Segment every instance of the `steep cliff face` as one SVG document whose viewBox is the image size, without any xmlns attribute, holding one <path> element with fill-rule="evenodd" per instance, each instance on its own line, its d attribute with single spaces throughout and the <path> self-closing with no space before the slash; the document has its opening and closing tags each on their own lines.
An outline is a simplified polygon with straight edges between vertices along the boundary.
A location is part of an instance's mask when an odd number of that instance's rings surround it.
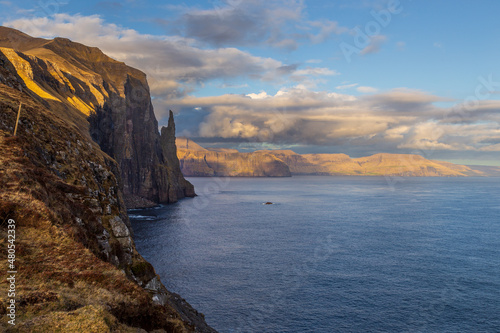
<svg viewBox="0 0 500 333">
<path fill-rule="evenodd" d="M 173 187 L 186 183 L 185 181 L 170 183 L 169 179 L 180 179 L 182 174 L 173 175 L 175 166 L 170 165 L 161 148 L 157 121 L 154 114 L 146 75 L 138 70 L 127 66 L 106 56 L 99 49 L 85 46 L 63 38 L 48 40 L 33 38 L 12 29 L 3 28 L 0 32 L 0 52 L 13 66 L 26 87 L 57 114 L 77 126 L 85 137 L 90 135 L 106 153 L 116 160 L 120 166 L 124 197 L 129 208 L 148 204 L 174 202 L 186 195 L 193 196 L 195 192 Z M 174 197 L 168 194 L 175 193 Z"/>
<path fill-rule="evenodd" d="M 88 48 L 63 40 L 63 44 L 50 46 L 50 57 L 60 59 L 56 62 L 7 48 L 0 48 L 0 189 L 0 239 L 7 240 L 7 220 L 16 220 L 16 262 L 18 269 L 16 297 L 18 318 L 15 331 L 32 331 L 33 327 L 42 332 L 137 332 L 139 328 L 150 331 L 159 329 L 171 332 L 215 332 L 205 322 L 203 316 L 186 303 L 181 297 L 166 290 L 152 266 L 136 251 L 123 197 L 120 164 L 103 150 L 108 149 L 117 155 L 130 153 L 138 163 L 127 170 L 143 170 L 143 181 L 148 178 L 148 163 L 139 163 L 141 157 L 132 155 L 138 150 L 127 151 L 128 144 L 142 147 L 138 138 L 127 138 L 122 146 L 114 147 L 115 142 L 123 132 L 113 130 L 114 122 L 122 117 L 104 117 L 100 128 L 112 138 L 101 147 L 90 137 L 87 118 L 93 108 L 107 109 L 111 113 L 124 112 L 132 118 L 132 126 L 151 122 L 152 109 L 138 110 L 142 104 L 128 101 L 127 92 L 138 84 L 133 76 L 135 69 L 127 73 L 119 71 L 124 65 L 115 64 L 97 50 Z M 20 49 L 47 46 L 47 41 L 36 39 L 15 31 L 0 29 L 0 43 L 4 45 L 12 39 Z M 173 184 L 168 178 L 169 167 L 165 162 L 164 155 L 173 153 L 162 150 L 156 126 L 156 140 L 150 151 L 156 153 L 157 160 L 149 156 L 149 161 L 162 161 L 150 174 L 164 175 L 165 183 Z M 106 81 L 113 76 L 127 77 L 123 87 L 113 86 Z M 12 138 L 18 106 L 22 101 L 22 109 L 17 136 Z M 0 313 L 5 314 L 7 301 L 5 293 L 0 298 Z M 2 332 L 13 328 L 6 323 L 8 317 L 2 316 L 0 325 Z M 99 68 L 98 61 L 103 61 L 102 75 L 95 75 Z M 58 49 L 67 59 L 53 53 L 51 48 Z M 0 252 L 7 257 L 7 246 L 0 246 Z M 7 271 L 7 261 L 0 263 L 0 270 Z M 46 54 L 46 49 L 37 49 L 32 53 Z M 161 190 L 169 200 L 169 187 Z M 188 192 L 175 192 L 176 199 Z M 132 136 L 144 130 L 126 132 Z M 85 63 L 89 56 L 97 62 Z M 7 289 L 5 278 L 0 285 Z M 134 118 L 134 110 L 139 113 L 138 119 Z M 81 68 L 75 65 L 81 59 Z M 111 70 L 116 65 L 117 74 Z M 77 47 L 77 55 L 71 47 Z M 70 66 L 74 71 L 66 73 Z"/>
<path fill-rule="evenodd" d="M 191 197 L 195 195 L 194 188 L 192 184 L 185 180 L 180 167 L 180 163 L 177 154 L 174 117 L 172 111 L 169 111 L 169 115 L 168 126 L 161 129 L 161 144 L 162 152 L 167 164 L 171 166 L 167 171 L 169 186 L 168 190 L 169 198 L 173 198 L 173 199 L 185 197 Z"/>
<path fill-rule="evenodd" d="M 243 177 L 287 177 L 291 176 L 290 170 L 284 162 L 272 155 L 263 152 L 247 153 L 220 151 L 199 150 L 199 145 L 194 144 L 190 139 L 179 138 L 179 148 L 177 152 L 180 162 L 182 173 L 187 176 L 220 176 Z M 180 147 L 188 147 L 190 146 L 195 149 L 183 149 Z"/>
<path fill-rule="evenodd" d="M 120 189 L 118 165 L 94 143 L 29 95 L 0 83 L 0 185 L 0 239 L 7 240 L 6 220 L 15 219 L 17 228 L 16 247 L 18 317 L 16 328 L 23 332 L 35 327 L 40 331 L 103 332 L 109 331 L 136 332 L 138 327 L 148 330 L 164 329 L 170 332 L 201 331 L 212 332 L 201 315 L 189 306 L 181 297 L 166 291 L 152 267 L 136 251 Z M 22 101 L 23 105 L 17 137 L 12 137 L 18 105 Z M 0 312 L 5 314 L 7 301 L 5 293 L 0 298 Z M 4 332 L 10 327 L 3 315 L 0 324 Z M 15 81 L 0 73 L 0 81 Z M 0 252 L 7 257 L 7 246 L 1 246 Z M 3 261 L 0 268 L 7 272 L 7 262 Z M 0 285 L 7 289 L 5 278 Z"/>
</svg>

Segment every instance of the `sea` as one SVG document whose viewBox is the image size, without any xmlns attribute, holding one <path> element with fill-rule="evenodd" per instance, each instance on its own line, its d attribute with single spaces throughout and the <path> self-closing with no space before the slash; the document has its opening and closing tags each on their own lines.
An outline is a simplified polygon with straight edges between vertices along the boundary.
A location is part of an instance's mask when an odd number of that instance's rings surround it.
<svg viewBox="0 0 500 333">
<path fill-rule="evenodd" d="M 165 286 L 187 300 L 194 308 L 203 313 L 208 324 L 221 332 L 500 332 L 500 178 L 369 177 L 295 176 L 290 178 L 188 178 L 195 186 L 197 197 L 184 199 L 175 204 L 140 210 L 129 210 L 137 249 L 155 268 Z"/>
</svg>

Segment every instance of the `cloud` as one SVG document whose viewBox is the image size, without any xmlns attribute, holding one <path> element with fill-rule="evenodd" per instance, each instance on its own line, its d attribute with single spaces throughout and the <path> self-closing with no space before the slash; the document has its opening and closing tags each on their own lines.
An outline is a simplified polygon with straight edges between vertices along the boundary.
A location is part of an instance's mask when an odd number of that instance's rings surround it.
<svg viewBox="0 0 500 333">
<path fill-rule="evenodd" d="M 300 69 L 293 72 L 292 75 L 297 76 L 327 76 L 340 75 L 337 71 L 329 69 L 330 68 L 325 68 L 309 67 L 309 66 L 304 69 Z"/>
<path fill-rule="evenodd" d="M 356 88 L 357 91 L 363 93 L 374 93 L 378 91 L 378 89 L 372 87 L 366 86 L 360 86 Z"/>
<path fill-rule="evenodd" d="M 178 114 L 190 113 L 196 107 L 202 107 L 205 113 L 197 128 L 191 127 L 187 134 L 193 137 L 200 137 L 207 141 L 215 142 L 231 140 L 237 142 L 245 141 L 279 145 L 337 146 L 339 150 L 348 152 L 353 149 L 363 149 L 374 152 L 387 151 L 421 152 L 426 151 L 495 151 L 499 145 L 497 140 L 500 136 L 500 116 L 488 111 L 492 118 L 487 122 L 483 116 L 477 119 L 474 113 L 464 114 L 462 123 L 453 123 L 452 108 L 437 108 L 433 103 L 445 99 L 419 91 L 401 88 L 373 95 L 359 97 L 322 91 L 313 91 L 301 86 L 293 88 L 283 89 L 274 94 L 270 94 L 264 91 L 243 95 L 227 95 L 197 98 L 189 96 L 169 103 Z M 485 111 L 494 109 L 492 103 L 484 101 L 479 109 Z"/>
<path fill-rule="evenodd" d="M 273 144 L 335 146 L 344 151 L 361 147 L 375 152 L 404 150 L 499 151 L 499 143 L 495 140 L 500 137 L 500 101 L 480 101 L 472 109 L 460 105 L 449 108 L 438 107 L 434 104 L 451 100 L 421 91 L 402 88 L 379 92 L 375 88 L 347 82 L 337 86 L 338 92 L 315 91 L 314 83 L 326 77 L 339 74 L 335 70 L 325 67 L 317 67 L 283 63 L 275 59 L 256 56 L 232 47 L 213 49 L 201 46 L 195 39 L 184 36 L 156 36 L 141 34 L 134 30 L 107 23 L 98 16 L 57 14 L 51 17 L 14 20 L 5 24 L 35 36 L 47 37 L 62 36 L 89 45 L 98 47 L 111 56 L 147 73 L 152 92 L 158 97 L 154 101 L 156 112 L 161 124 L 166 111 L 173 109 L 177 115 L 176 120 L 180 134 L 200 137 L 215 142 L 222 140 L 257 142 Z M 194 97 L 189 94 L 198 86 L 212 80 L 220 82 L 237 82 L 233 79 L 242 79 L 296 85 L 292 88 L 283 88 L 274 93 L 263 91 L 238 95 L 229 94 L 209 97 Z M 365 53 L 373 53 L 386 39 L 384 35 L 373 39 Z M 367 95 L 355 96 L 339 92 L 347 89 L 354 89 Z M 285 35 L 276 34 L 272 36 L 269 32 L 266 36 L 275 38 L 272 43 L 286 40 Z M 279 19 L 285 21 L 287 15 L 293 20 L 294 11 Z"/>
<path fill-rule="evenodd" d="M 6 22 L 5 25 L 15 28 L 34 36 L 51 38 L 56 36 L 65 37 L 87 45 L 99 47 L 104 53 L 133 67 L 140 69 L 146 73 L 153 94 L 168 99 L 176 98 L 193 91 L 198 86 L 212 80 L 231 80 L 235 78 L 279 83 L 296 82 L 314 88 L 318 82 L 323 82 L 318 78 L 338 74 L 334 69 L 307 66 L 301 69 L 299 64 L 286 64 L 272 58 L 259 57 L 233 47 L 226 47 L 213 49 L 200 47 L 195 39 L 178 36 L 161 36 L 141 34 L 134 30 L 107 23 L 98 15 L 86 16 L 62 14 L 56 14 L 50 17 L 33 17 Z M 283 17 L 294 18 L 294 13 L 280 13 Z M 234 5 L 243 5 L 237 1 L 233 1 Z M 223 14 L 228 10 L 224 8 Z"/>
<path fill-rule="evenodd" d="M 157 36 L 141 34 L 134 30 L 120 27 L 114 24 L 105 23 L 103 19 L 96 15 L 88 16 L 61 14 L 57 14 L 50 17 L 20 19 L 4 23 L 6 25 L 21 30 L 34 36 L 51 38 L 57 36 L 65 37 L 92 46 L 97 46 L 108 55 L 129 65 L 140 69 L 147 73 L 151 88 L 154 94 L 163 95 L 168 98 L 177 97 L 193 89 L 193 85 L 216 79 L 244 78 L 267 81 L 280 80 L 296 71 L 299 65 L 287 65 L 275 59 L 255 56 L 235 48 L 206 49 L 197 47 L 195 41 L 191 39 L 177 36 Z"/>
<path fill-rule="evenodd" d="M 193 7 L 187 7 L 179 19 L 164 24 L 169 30 L 189 38 L 193 38 L 217 47 L 221 47 L 229 45 L 236 46 L 266 43 L 285 48 L 294 48 L 293 41 L 285 36 L 282 31 L 289 22 L 295 22 L 300 20 L 304 6 L 301 1 L 286 0 L 282 1 L 272 0 L 265 1 L 261 0 L 229 0 L 213 2 L 213 8 L 207 9 L 200 9 Z"/>
<path fill-rule="evenodd" d="M 337 88 L 335 89 L 342 90 L 353 88 L 359 85 L 357 84 L 359 83 L 354 83 L 352 84 L 346 84 L 335 87 Z"/>
<path fill-rule="evenodd" d="M 304 0 L 226 0 L 226 1 L 213 1 L 213 7 L 209 9 L 201 9 L 194 7 L 187 7 L 181 8 L 183 12 L 180 18 L 172 21 L 160 20 L 158 22 L 172 32 L 186 37 L 195 39 L 216 47 L 258 45 L 265 44 L 274 47 L 289 50 L 297 49 L 301 40 L 317 43 L 323 42 L 333 35 L 347 33 L 349 29 L 339 26 L 338 22 L 328 20 L 314 21 L 306 21 Z"/>
<path fill-rule="evenodd" d="M 388 112 L 404 112 L 408 113 L 411 112 L 416 115 L 423 116 L 427 113 L 433 114 L 439 110 L 444 114 L 445 110 L 434 107 L 432 103 L 437 102 L 450 101 L 449 99 L 429 94 L 421 91 L 404 88 L 397 88 L 390 91 L 381 93 L 376 95 L 367 96 L 365 100 L 378 108 L 383 109 Z"/>
<path fill-rule="evenodd" d="M 383 35 L 375 35 L 377 36 L 372 36 L 368 45 L 363 49 L 359 53 L 363 55 L 368 54 L 378 53 L 380 50 L 381 45 L 387 41 L 387 37 Z"/>
<path fill-rule="evenodd" d="M 334 21 L 326 20 L 322 20 L 320 21 L 310 21 L 309 24 L 312 27 L 319 29 L 319 32 L 316 34 L 309 34 L 308 36 L 312 43 L 316 44 L 321 43 L 327 40 L 330 36 L 335 35 L 339 35 L 344 34 L 349 32 L 349 28 L 339 26 L 338 22 Z"/>
<path fill-rule="evenodd" d="M 261 91 L 261 92 L 257 94 L 256 93 L 252 93 L 245 95 L 253 99 L 262 99 L 272 97 L 265 92 L 266 91 Z"/>
</svg>

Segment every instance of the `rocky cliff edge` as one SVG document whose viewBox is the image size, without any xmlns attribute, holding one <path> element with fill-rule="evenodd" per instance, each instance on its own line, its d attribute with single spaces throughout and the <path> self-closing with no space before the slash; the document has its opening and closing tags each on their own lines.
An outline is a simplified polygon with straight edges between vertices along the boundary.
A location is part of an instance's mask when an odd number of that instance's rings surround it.
<svg viewBox="0 0 500 333">
<path fill-rule="evenodd" d="M 0 33 L 0 166 L 0 252 L 7 258 L 8 221 L 15 221 L 16 229 L 16 327 L 7 323 L 7 294 L 0 295 L 1 330 L 9 332 L 147 332 L 215 332 L 205 322 L 204 317 L 179 296 L 166 290 L 152 266 L 136 252 L 123 194 L 145 194 L 146 200 L 177 199 L 187 192 L 183 189 L 173 191 L 175 177 L 178 186 L 188 186 L 167 163 L 176 163 L 168 149 L 175 129 L 171 125 L 165 134 L 166 150 L 160 144 L 160 136 L 156 126 L 150 142 L 140 141 L 136 132 L 147 135 L 141 124 L 147 128 L 156 122 L 152 110 L 144 99 L 134 106 L 126 92 L 134 87 L 144 87 L 139 72 L 111 60 L 96 49 L 88 48 L 66 40 L 50 41 L 35 39 L 14 30 L 2 28 Z M 105 132 L 112 136 L 100 142 L 92 141 L 91 129 L 96 127 L 87 120 L 93 108 L 113 113 L 103 118 L 119 128 L 124 124 L 132 124 L 132 129 Z M 138 184 L 129 177 L 124 185 L 122 165 L 128 155 L 137 162 L 129 163 L 127 172 L 138 172 L 152 183 Z M 149 160 L 141 163 L 138 148 L 143 144 L 150 147 Z M 20 103 L 23 103 L 16 137 L 12 136 Z M 129 135 L 120 146 L 114 147 L 120 135 Z M 162 179 L 173 186 L 162 188 L 157 182 Z M 8 272 L 7 261 L 1 261 L 0 270 Z M 0 286 L 7 291 L 7 281 L 2 279 Z M 114 80 L 114 76 L 122 78 L 123 87 Z M 17 49 L 5 47 L 9 40 Z M 160 162 L 160 166 L 152 167 L 151 161 Z M 19 49 L 31 50 L 32 54 L 24 53 Z M 168 179 L 169 171 L 176 176 Z M 107 128 L 99 122 L 102 131 Z"/>
</svg>

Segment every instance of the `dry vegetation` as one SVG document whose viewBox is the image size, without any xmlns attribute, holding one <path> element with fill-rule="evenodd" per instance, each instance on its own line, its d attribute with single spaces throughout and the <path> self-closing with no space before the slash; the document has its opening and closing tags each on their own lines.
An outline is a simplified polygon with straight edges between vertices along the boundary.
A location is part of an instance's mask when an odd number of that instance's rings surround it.
<svg viewBox="0 0 500 333">
<path fill-rule="evenodd" d="M 150 294 L 128 278 L 125 271 L 135 271 L 139 275 L 145 262 L 138 254 L 134 254 L 133 265 L 119 269 L 105 261 L 95 237 L 104 230 L 99 218 L 108 205 L 114 214 L 123 214 L 121 198 L 117 204 L 109 201 L 118 195 L 117 182 L 112 173 L 105 171 L 113 168 L 113 162 L 71 127 L 53 115 L 41 103 L 18 91 L 0 84 L 0 257 L 0 271 L 7 272 L 6 220 L 13 218 L 16 222 L 16 265 L 18 270 L 16 285 L 16 327 L 7 324 L 6 309 L 7 280 L 1 279 L 0 330 L 11 332 L 137 332 L 139 328 L 151 331 L 156 329 L 175 332 L 191 330 L 179 317 L 178 313 L 168 306 L 154 305 Z M 10 136 L 13 130 L 18 103 L 21 99 L 24 104 L 17 137 Z M 91 192 L 100 193 L 98 202 L 91 197 Z M 121 247 L 110 244 L 117 256 Z M 103 165 L 107 169 L 102 172 L 95 164 Z M 152 272 L 149 266 L 146 272 Z"/>
</svg>

